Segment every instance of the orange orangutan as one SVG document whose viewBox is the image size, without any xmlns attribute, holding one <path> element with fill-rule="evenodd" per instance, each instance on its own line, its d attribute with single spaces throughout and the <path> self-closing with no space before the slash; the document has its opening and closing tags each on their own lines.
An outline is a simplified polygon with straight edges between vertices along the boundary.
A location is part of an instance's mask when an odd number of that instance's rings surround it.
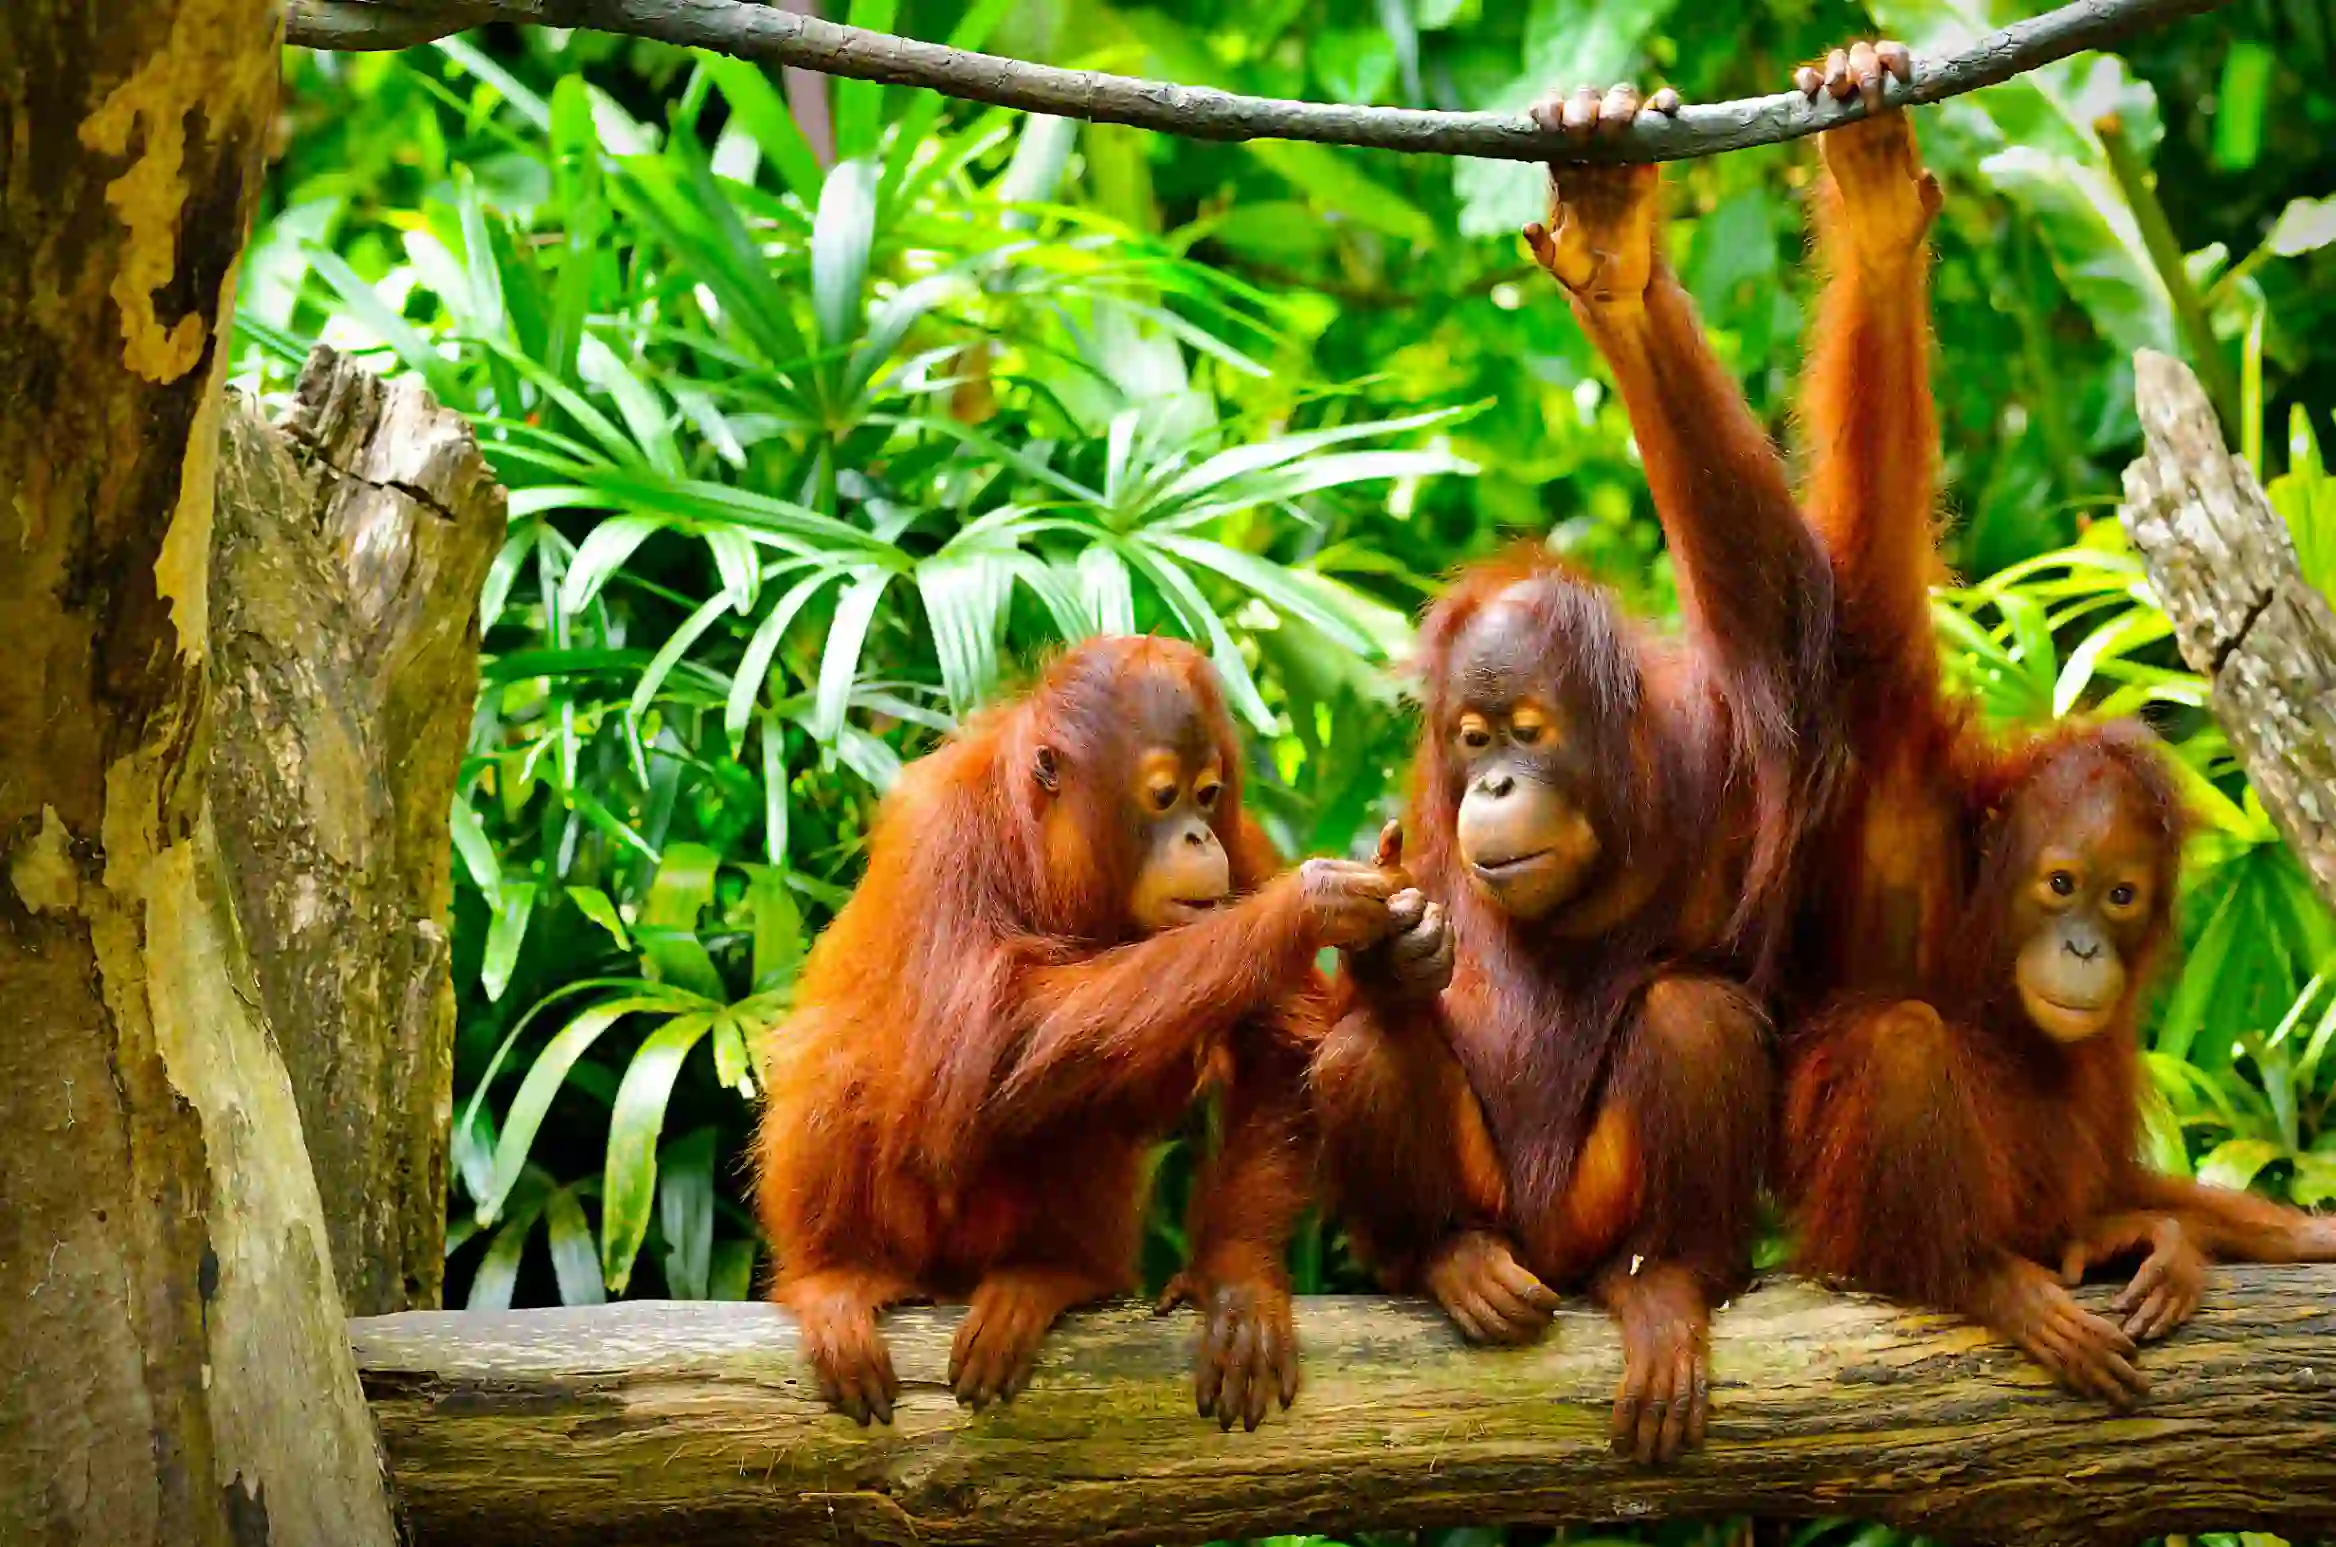
<svg viewBox="0 0 2336 1547">
<path fill-rule="evenodd" d="M 1855 771 L 1812 855 L 1798 1025 L 1789 1039 L 1782 1167 L 1806 1271 L 1918 1303 L 1960 1311 L 1998 1331 L 2072 1387 L 2124 1407 L 2146 1391 L 2135 1347 L 2178 1326 L 2197 1305 L 2207 1259 L 2336 1259 L 2336 1222 L 2152 1172 L 2138 1158 L 2136 1015 L 2169 930 L 2184 821 L 2177 790 L 2148 734 L 2132 724 L 2066 729 L 2005 743 L 1987 737 L 1943 690 L 1929 611 L 1936 454 L 1928 354 L 1926 233 L 1940 200 L 1903 112 L 1875 113 L 1885 72 L 1912 78 L 1903 47 L 1859 44 L 1797 77 L 1802 91 L 1866 96 L 1869 116 L 1823 135 L 1817 230 L 1830 273 L 1808 369 L 1804 420 L 1814 456 L 1809 511 L 1835 569 L 1841 617 L 1841 729 Z M 2139 1256 L 2140 1268 L 2104 1317 L 2081 1308 L 2064 1287 L 2096 1263 Z"/>
<path fill-rule="evenodd" d="M 1762 990 L 1776 961 L 1806 823 L 1824 802 L 1831 740 L 1805 721 L 1830 710 L 1830 577 L 1773 447 L 1706 346 L 1688 298 L 1660 255 L 1654 167 L 1552 166 L 1551 220 L 1526 235 L 1614 371 L 1676 568 L 1684 629 L 1673 637 L 1624 616 L 1610 595 L 1541 552 L 1470 567 L 1426 616 L 1418 650 L 1424 720 L 1407 820 L 1426 906 L 1398 898 L 1396 933 L 1381 945 L 1349 952 L 1336 1025 L 1313 1066 L 1330 1189 L 1359 1250 L 1391 1288 L 1430 1291 L 1471 1340 L 1519 1341 L 1540 1331 L 1554 1302 L 1547 1285 L 1583 1283 L 1619 1320 L 1626 1358 L 1610 1430 L 1614 1449 L 1654 1463 L 1701 1442 L 1708 1415 L 1708 1312 L 1747 1279 L 1753 1211 L 1770 1149 L 1774 1075 Z M 1640 109 L 1635 91 L 1548 99 L 1536 111 L 1543 124 L 1586 135 L 1626 126 Z"/>
<path fill-rule="evenodd" d="M 1144 1196 L 1143 1152 L 1176 1122 L 1206 1080 L 1226 1085 L 1226 1141 L 1196 1184 L 1190 1266 L 1174 1293 L 1200 1302 L 1204 1317 L 1197 1391 L 1201 1411 L 1254 1428 L 1274 1395 L 1287 1407 L 1298 1381 L 1283 1250 L 1311 1165 L 1301 1080 L 1324 1013 L 1312 958 L 1324 946 L 1365 946 L 1386 932 L 1400 874 L 1320 859 L 1278 878 L 1264 837 L 1240 810 L 1240 760 L 1212 668 L 1191 646 L 1159 638 L 1104 638 L 1070 650 L 1021 701 L 984 715 L 905 771 L 878 816 L 864 881 L 810 953 L 792 1016 L 770 1038 L 758 1149 L 758 1205 L 778 1262 L 771 1297 L 800 1318 L 806 1354 L 829 1401 L 861 1422 L 889 1420 L 899 1387 L 878 1321 L 886 1306 L 919 1299 L 968 1299 L 949 1364 L 957 1398 L 978 1407 L 1022 1389 L 1043 1335 L 1063 1311 L 1132 1284 Z"/>
</svg>

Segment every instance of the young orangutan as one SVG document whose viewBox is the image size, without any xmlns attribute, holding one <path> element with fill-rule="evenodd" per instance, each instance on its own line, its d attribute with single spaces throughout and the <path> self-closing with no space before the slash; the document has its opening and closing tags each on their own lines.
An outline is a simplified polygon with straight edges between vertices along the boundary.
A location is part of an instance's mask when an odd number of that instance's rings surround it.
<svg viewBox="0 0 2336 1547">
<path fill-rule="evenodd" d="M 1472 1340 L 1519 1341 L 1539 1331 L 1555 1303 L 1546 1285 L 1584 1282 L 1620 1321 L 1626 1361 L 1610 1427 L 1614 1449 L 1651 1463 L 1700 1443 L 1708 1416 L 1708 1308 L 1745 1282 L 1754 1204 L 1769 1148 L 1773 1086 L 1768 1023 L 1753 989 L 1774 963 L 1804 821 L 1822 803 L 1828 743 L 1801 723 L 1812 706 L 1828 705 L 1830 578 L 1767 439 L 1705 346 L 1689 301 L 1659 254 L 1654 168 L 1553 166 L 1551 220 L 1526 235 L 1615 372 L 1678 571 L 1684 635 L 1670 639 L 1622 617 L 1612 598 L 1540 552 L 1470 568 L 1424 619 L 1419 654 L 1424 723 L 1408 820 L 1426 902 L 1398 897 L 1393 937 L 1349 954 L 1336 1025 L 1314 1065 L 1329 1181 L 1357 1248 L 1393 1289 L 1425 1288 Z M 1635 91 L 1546 100 L 1536 116 L 1578 134 L 1613 130 L 1640 110 Z"/>
<path fill-rule="evenodd" d="M 1988 740 L 1943 690 L 1928 606 L 1936 455 L 1927 351 L 1927 229 L 1940 201 L 1902 112 L 1875 113 L 1884 74 L 1912 77 L 1903 47 L 1860 44 L 1799 75 L 1801 90 L 1865 95 L 1870 116 L 1824 134 L 1817 231 L 1830 274 L 1810 363 L 1804 417 L 1814 453 L 1810 511 L 1835 567 L 1841 607 L 1840 727 L 1856 770 L 1810 862 L 1804 1024 L 1790 1037 L 1783 1166 L 1807 1271 L 1914 1302 L 1960 1311 L 1996 1330 L 2073 1388 L 2125 1407 L 2146 1391 L 2135 1343 L 2164 1335 L 2195 1309 L 2207 1259 L 2336 1259 L 2336 1225 L 2238 1193 L 2151 1174 L 2138 1160 L 2136 1023 L 2144 987 L 2169 931 L 2183 826 L 2178 793 L 2145 732 L 2132 725 L 2059 730 L 2006 745 Z M 2064 1288 L 2093 1264 L 2138 1253 L 2146 1258 L 2105 1319 L 2080 1307 Z"/>
<path fill-rule="evenodd" d="M 1301 1081 L 1324 1014 L 1312 957 L 1324 946 L 1367 947 L 1390 928 L 1388 900 L 1405 879 L 1371 866 L 1316 859 L 1277 879 L 1264 837 L 1240 810 L 1240 760 L 1212 668 L 1190 645 L 1159 638 L 1105 638 L 1067 652 L 1023 700 L 984 715 L 906 771 L 879 811 L 865 878 L 808 957 L 793 1014 L 770 1038 L 758 1147 L 760 1212 L 778 1261 L 771 1297 L 800 1318 L 805 1352 L 829 1401 L 860 1422 L 889 1419 L 899 1388 L 877 1320 L 885 1306 L 918 1299 L 969 1299 L 948 1372 L 958 1399 L 977 1407 L 1020 1391 L 1044 1333 L 1064 1310 L 1126 1288 L 1133 1280 L 1144 1191 L 1143 1152 L 1178 1120 L 1206 1077 L 1227 1083 L 1228 1140 L 1197 1186 L 1191 1264 L 1176 1292 L 1203 1305 L 1200 1410 L 1255 1428 L 1272 1394 L 1292 1400 L 1298 1374 L 1282 1252 L 1310 1166 Z"/>
</svg>

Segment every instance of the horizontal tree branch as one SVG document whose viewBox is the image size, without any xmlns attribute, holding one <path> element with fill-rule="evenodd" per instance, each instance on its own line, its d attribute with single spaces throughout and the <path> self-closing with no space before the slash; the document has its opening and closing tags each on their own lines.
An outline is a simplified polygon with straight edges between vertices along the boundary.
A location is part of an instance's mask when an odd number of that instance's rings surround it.
<svg viewBox="0 0 2336 1547">
<path fill-rule="evenodd" d="M 1803 137 L 1860 115 L 1858 102 L 1809 101 L 1796 92 L 1684 108 L 1674 119 L 1645 113 L 1626 133 L 1585 145 L 1542 132 L 1522 113 L 1429 111 L 1282 100 L 1018 61 L 834 23 L 742 0 L 291 0 L 288 41 L 320 49 L 399 49 L 495 21 L 598 29 L 852 78 L 931 88 L 947 95 L 1049 115 L 1128 125 L 1208 140 L 1288 139 L 1410 152 L 1528 161 L 1555 159 L 1644 162 L 1686 159 Z M 2225 0 L 2080 0 L 1992 33 L 1945 58 L 1915 58 L 1912 83 L 1887 82 L 1888 106 L 1929 103 L 1992 85 L 2081 51 L 2105 47 L 2136 32 L 2217 8 Z"/>
<path fill-rule="evenodd" d="M 497 1313 L 409 1313 L 352 1322 L 352 1339 L 419 1544 L 658 1543 L 678 1547 L 841 1541 L 919 1544 L 1155 1543 L 1377 1525 L 1620 1520 L 1752 1512 L 1769 1517 L 1856 1515 L 1950 1537 L 2041 1544 L 2120 1542 L 2175 1529 L 2262 1527 L 2297 1535 L 2336 1526 L 2336 1268 L 2249 1268 L 2220 1273 L 2196 1322 L 2142 1357 L 2155 1389 L 2141 1409 L 2123 1418 L 2050 1387 L 2042 1372 L 1978 1329 L 1784 1281 L 1755 1291 L 1721 1314 L 1715 1328 L 1713 1413 L 1707 1449 L 1667 1472 L 1637 1470 L 1603 1445 L 1620 1353 L 1606 1317 L 1572 1310 L 1532 1349 L 1471 1351 L 1424 1305 L 1345 1297 L 1303 1299 L 1299 1319 L 1308 1381 L 1296 1408 L 1252 1434 L 1222 1434 L 1192 1412 L 1190 1311 L 1162 1321 L 1132 1306 L 1073 1317 L 1049 1340 L 1031 1388 L 1013 1403 L 977 1416 L 957 1408 L 943 1380 L 957 1310 L 906 1310 L 886 1320 L 904 1390 L 893 1427 L 862 1430 L 822 1408 L 789 1319 L 766 1306 L 694 1303 Z"/>
</svg>

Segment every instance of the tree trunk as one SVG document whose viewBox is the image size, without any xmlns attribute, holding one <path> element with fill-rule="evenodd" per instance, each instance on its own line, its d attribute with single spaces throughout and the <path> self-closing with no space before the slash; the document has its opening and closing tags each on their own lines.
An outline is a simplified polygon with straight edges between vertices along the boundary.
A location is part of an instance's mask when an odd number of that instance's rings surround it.
<svg viewBox="0 0 2336 1547">
<path fill-rule="evenodd" d="M 1538 1347 L 1472 1351 L 1429 1306 L 1335 1296 L 1298 1302 L 1306 1385 L 1295 1408 L 1252 1434 L 1224 1434 L 1194 1414 L 1189 1364 L 1195 1319 L 1124 1307 L 1071 1317 L 1047 1342 L 1031 1386 L 1010 1404 L 977 1416 L 956 1406 L 944 1377 L 958 1310 L 904 1310 L 885 1319 L 903 1389 L 894 1425 L 863 1430 L 823 1409 L 790 1320 L 770 1306 L 699 1303 L 500 1313 L 411 1314 L 353 1323 L 352 1334 L 418 1543 L 693 1547 L 863 1541 L 932 1547 L 1146 1544 L 1372 1526 L 1850 1515 L 1955 1538 L 2040 1544 L 2126 1542 L 2169 1529 L 2267 1527 L 2297 1534 L 2336 1525 L 2336 1268 L 2220 1270 L 2197 1321 L 2141 1357 L 2155 1390 L 2125 1419 L 2052 1388 L 2042 1371 L 1978 1328 L 1788 1282 L 1753 1291 L 1716 1318 L 1709 1447 L 1670 1471 L 1643 1470 L 1610 1454 L 1605 1439 L 1621 1355 L 1606 1316 L 1568 1309 Z"/>
<path fill-rule="evenodd" d="M 268 0 L 7 0 L 0 7 L 0 422 L 0 998 L 12 1020 L 0 1042 L 0 1542 L 388 1547 L 393 1538 L 374 1431 L 361 1401 L 291 1088 L 264 1024 L 226 890 L 206 795 L 208 569 L 225 326 L 276 97 L 281 19 Z"/>
<path fill-rule="evenodd" d="M 442 1281 L 454 1012 L 447 930 L 451 891 L 448 815 L 476 697 L 480 585 L 504 534 L 504 498 L 462 417 L 435 404 L 416 378 L 385 383 L 329 349 L 319 349 L 301 379 L 290 424 L 273 430 L 238 401 L 225 414 L 210 597 L 215 636 L 214 809 L 233 873 L 238 915 L 257 962 L 262 1005 L 290 1071 L 348 1311 L 371 1314 L 438 1305 Z"/>
<path fill-rule="evenodd" d="M 2172 622 L 2182 657 L 2212 683 L 2214 711 L 2266 809 L 2306 867 L 2322 900 L 2336 908 L 2336 610 L 2301 574 L 2290 534 L 2243 459 L 2229 453 L 2212 406 L 2189 368 L 2167 356 L 2143 349 L 2136 354 L 2136 404 L 2146 436 L 2145 452 L 2126 469 L 2122 520 L 2147 565 L 2153 588 Z"/>
</svg>

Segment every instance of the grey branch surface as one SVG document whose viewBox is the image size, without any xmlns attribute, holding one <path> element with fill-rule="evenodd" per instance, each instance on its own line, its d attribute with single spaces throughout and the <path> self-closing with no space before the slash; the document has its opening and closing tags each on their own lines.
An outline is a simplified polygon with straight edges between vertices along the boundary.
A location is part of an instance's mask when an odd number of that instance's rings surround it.
<svg viewBox="0 0 2336 1547">
<path fill-rule="evenodd" d="M 1585 145 L 1540 131 L 1523 113 L 1427 111 L 1249 97 L 1206 88 L 1029 63 L 833 23 L 744 0 L 291 0 L 288 41 L 321 49 L 399 49 L 495 21 L 593 29 L 654 39 L 844 77 L 931 88 L 947 95 L 1050 115 L 1133 126 L 1209 140 L 1287 139 L 1409 152 L 1514 160 L 1669 161 L 1796 139 L 1859 116 L 1859 103 L 1804 99 L 1798 92 L 1686 107 L 1674 119 L 1644 113 L 1627 132 Z M 1916 57 L 1912 83 L 1887 82 L 1886 106 L 1931 103 L 2000 82 L 2078 52 L 2108 46 L 2134 33 L 2217 8 L 2225 0 L 2079 0 L 1981 37 L 1949 57 Z"/>
<path fill-rule="evenodd" d="M 2321 897 L 2336 907 L 2336 610 L 2302 575 L 2290 534 L 2243 458 L 2228 452 L 2214 408 L 2187 365 L 2145 349 L 2136 355 L 2136 404 L 2146 437 L 2144 454 L 2125 470 L 2121 518 L 2144 559 L 2185 661 L 2212 682 L 2214 710 L 2265 807 L 2304 862 Z"/>
<path fill-rule="evenodd" d="M 1380 1525 L 1637 1520 L 1750 1512 L 1771 1518 L 1853 1515 L 1964 1540 L 2102 1544 L 2184 1529 L 2261 1527 L 2300 1537 L 2336 1526 L 2336 1267 L 2218 1269 L 2199 1319 L 2141 1357 L 2155 1389 L 2125 1417 L 2052 1388 L 2041 1371 L 1977 1328 L 1787 1281 L 1755 1289 L 1715 1321 L 1713 1414 L 1706 1450 L 1661 1473 L 1617 1461 L 1603 1445 L 1621 1356 L 1607 1317 L 1569 1308 L 1537 1347 L 1471 1351 L 1424 1303 L 1314 1296 L 1298 1302 L 1306 1384 L 1294 1409 L 1249 1435 L 1195 1416 L 1189 1390 L 1194 1318 L 1120 1306 L 1071 1317 L 1048 1341 L 1031 1388 L 1011 1404 L 979 1415 L 959 1409 L 943 1381 L 957 1310 L 903 1310 L 885 1321 L 904 1390 L 894 1427 L 863 1430 L 822 1408 L 789 1318 L 762 1304 L 644 1304 L 503 1313 L 410 1313 L 351 1322 L 360 1368 L 419 1547 L 636 1543 L 680 1547 L 862 1541 L 930 1547 L 1177 1542 Z"/>
</svg>

